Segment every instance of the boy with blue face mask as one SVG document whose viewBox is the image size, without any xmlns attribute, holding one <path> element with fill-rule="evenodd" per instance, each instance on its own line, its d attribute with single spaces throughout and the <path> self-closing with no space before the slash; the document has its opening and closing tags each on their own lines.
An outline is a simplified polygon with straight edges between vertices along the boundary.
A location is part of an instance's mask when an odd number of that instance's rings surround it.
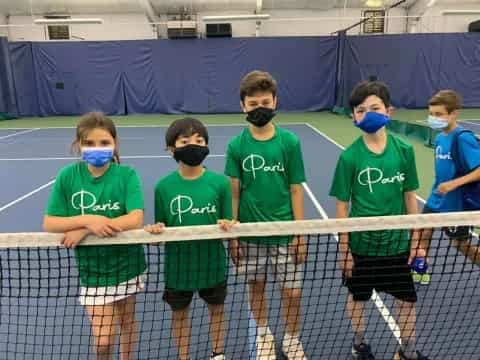
<svg viewBox="0 0 480 360">
<path fill-rule="evenodd" d="M 415 191 L 418 187 L 418 180 L 413 147 L 385 130 L 385 125 L 389 122 L 392 111 L 389 92 L 384 83 L 374 81 L 360 83 L 354 89 L 350 98 L 350 105 L 353 111 L 354 125 L 362 130 L 363 134 L 340 155 L 330 192 L 336 199 L 336 218 L 400 215 L 417 213 L 417 203 Z M 416 304 L 417 297 L 409 265 L 415 257 L 423 257 L 427 254 L 418 245 L 418 234 L 414 231 L 411 240 L 408 231 L 402 230 L 384 230 L 386 231 L 360 232 L 340 234 L 339 239 L 340 265 L 349 294 L 347 306 L 354 334 L 352 350 L 352 359 L 375 359 L 370 346 L 365 339 L 364 308 L 366 303 L 371 297 L 374 290 L 392 295 L 396 300 L 398 319 L 402 346 L 396 355 L 396 359 L 409 360 L 428 359 L 416 350 L 415 341 Z"/>
<path fill-rule="evenodd" d="M 473 133 L 468 131 L 457 124 L 461 102 L 461 95 L 451 90 L 442 90 L 430 99 L 428 123 L 433 130 L 441 130 L 435 140 L 435 179 L 431 193 L 424 208 L 422 213 L 431 213 L 450 212 L 468 210 L 464 208 L 462 192 L 462 186 L 480 180 L 480 147 Z M 465 227 L 458 227 L 454 229 L 450 229 L 446 232 L 452 239 L 455 246 L 465 255 L 469 257 L 472 261 L 480 264 L 480 253 L 478 248 L 466 241 L 469 235 L 469 229 Z M 463 176 L 456 176 L 458 170 L 452 157 L 452 145 L 455 138 L 458 146 L 458 155 L 470 172 Z M 431 237 L 432 229 L 426 229 L 423 235 L 428 241 Z"/>
</svg>

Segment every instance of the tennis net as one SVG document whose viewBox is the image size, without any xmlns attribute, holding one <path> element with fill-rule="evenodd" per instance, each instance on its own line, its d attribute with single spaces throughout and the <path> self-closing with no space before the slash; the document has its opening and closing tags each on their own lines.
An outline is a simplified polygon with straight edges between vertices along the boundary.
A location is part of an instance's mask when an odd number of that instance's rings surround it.
<svg viewBox="0 0 480 360">
<path fill-rule="evenodd" d="M 284 349 L 285 317 L 282 311 L 282 289 L 301 289 L 301 310 L 299 318 L 289 318 L 297 326 L 304 353 L 308 359 L 342 359 L 350 357 L 354 337 L 347 307 L 348 290 L 342 278 L 338 239 L 347 234 L 351 240 L 358 237 L 375 248 L 358 250 L 363 253 L 355 255 L 355 265 L 365 258 L 364 250 L 374 257 L 376 289 L 391 292 L 394 280 L 397 286 L 406 285 L 405 277 L 398 281 L 399 266 L 388 263 L 391 255 L 400 256 L 404 250 L 392 247 L 385 253 L 386 244 L 402 236 L 425 238 L 426 229 L 434 229 L 428 245 L 428 277 L 420 274 L 420 283 L 416 283 L 416 348 L 433 359 L 477 359 L 480 352 L 480 255 L 477 251 L 478 239 L 473 228 L 480 225 L 480 212 L 459 213 L 241 224 L 225 233 L 216 226 L 199 226 L 166 229 L 161 235 L 152 235 L 142 230 L 129 231 L 112 238 L 87 237 L 79 249 L 88 255 L 89 263 L 79 261 L 74 252 L 59 245 L 63 235 L 40 233 L 22 233 L 0 234 L 1 282 L 0 359 L 97 359 L 97 353 L 109 358 L 136 359 L 178 359 L 178 349 L 172 329 L 172 309 L 163 299 L 166 283 L 178 291 L 169 293 L 168 301 L 179 307 L 188 299 L 188 284 L 197 283 L 212 290 L 211 284 L 221 284 L 224 261 L 227 274 L 224 316 L 215 331 L 210 323 L 209 308 L 195 293 L 188 312 L 190 359 L 208 359 L 215 344 L 221 351 L 220 328 L 225 327 L 225 344 L 223 348 L 226 359 L 256 359 L 258 343 L 257 328 L 249 303 L 248 280 L 255 276 L 256 284 L 264 282 L 268 309 L 268 326 L 274 337 L 279 360 Z M 365 337 L 377 359 L 392 359 L 405 335 L 401 332 L 394 298 L 381 291 L 373 293 L 365 308 Z M 213 244 L 229 246 L 227 238 L 288 237 L 301 234 L 307 242 L 307 253 L 303 265 L 294 267 L 293 276 L 281 248 L 294 254 L 291 246 L 243 244 L 244 258 L 257 259 L 246 268 L 238 267 Z M 366 292 L 374 274 L 361 272 L 359 264 L 353 272 L 362 287 L 359 293 Z M 111 248 L 117 253 L 128 252 L 128 260 L 142 273 L 124 270 L 125 265 L 112 258 Z M 97 301 L 110 297 L 120 296 L 124 307 L 110 312 Z M 135 308 L 136 329 L 121 321 L 130 318 L 127 309 Z M 219 302 L 217 294 L 207 291 L 201 294 L 212 304 Z M 468 231 L 459 240 L 455 240 L 464 225 Z M 109 274 L 106 279 L 90 269 L 98 269 Z M 112 287 L 111 283 L 122 283 L 135 277 L 123 287 Z M 138 244 L 136 253 L 127 250 L 134 244 Z M 96 316 L 98 326 L 94 330 L 91 321 Z M 128 330 L 132 336 L 115 336 Z M 268 271 L 263 268 L 263 259 L 269 264 Z M 134 292 L 135 305 L 128 301 Z M 182 271 L 189 266 L 192 271 L 186 274 Z M 124 269 L 115 274 L 111 269 Z M 202 250 L 200 244 L 208 244 Z M 259 248 L 268 249 L 265 254 Z"/>
</svg>

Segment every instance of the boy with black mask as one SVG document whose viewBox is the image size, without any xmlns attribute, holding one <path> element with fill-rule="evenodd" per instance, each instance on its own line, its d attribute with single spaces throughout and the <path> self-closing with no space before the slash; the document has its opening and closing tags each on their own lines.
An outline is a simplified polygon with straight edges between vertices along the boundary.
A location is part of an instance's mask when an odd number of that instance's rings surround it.
<svg viewBox="0 0 480 360">
<path fill-rule="evenodd" d="M 303 192 L 302 183 L 306 180 L 300 142 L 295 134 L 272 123 L 277 103 L 276 82 L 269 73 L 254 70 L 241 80 L 240 91 L 241 106 L 250 125 L 231 141 L 228 146 L 225 173 L 230 179 L 233 201 L 233 217 L 241 222 L 255 222 L 297 220 L 304 220 Z M 257 359 L 270 360 L 275 359 L 275 341 L 268 325 L 268 312 L 265 293 L 267 266 L 282 288 L 282 304 L 285 323 L 285 335 L 282 342 L 282 350 L 289 360 L 297 360 L 306 359 L 300 337 L 300 323 L 303 264 L 306 257 L 306 243 L 302 236 L 279 236 L 274 237 L 234 239 L 230 241 L 230 253 L 238 271 L 247 273 L 249 286 L 249 301 L 257 326 Z"/>
<path fill-rule="evenodd" d="M 145 230 L 151 233 L 162 233 L 165 226 L 189 226 L 218 224 L 224 230 L 228 230 L 232 225 L 231 191 L 227 178 L 205 169 L 202 163 L 209 153 L 207 128 L 198 120 L 190 118 L 175 120 L 166 131 L 166 143 L 168 150 L 178 163 L 179 169 L 160 180 L 155 189 L 155 225 L 146 226 Z M 212 347 L 211 360 L 225 360 L 224 351 L 225 326 L 224 305 L 226 294 L 227 258 L 225 249 L 221 240 L 167 242 L 164 267 L 166 286 L 162 299 L 172 307 L 172 329 L 177 343 L 180 360 L 189 360 L 189 342 L 190 338 L 189 309 L 194 292 L 198 291 L 200 297 L 207 303 L 210 317 L 210 336 Z"/>
</svg>

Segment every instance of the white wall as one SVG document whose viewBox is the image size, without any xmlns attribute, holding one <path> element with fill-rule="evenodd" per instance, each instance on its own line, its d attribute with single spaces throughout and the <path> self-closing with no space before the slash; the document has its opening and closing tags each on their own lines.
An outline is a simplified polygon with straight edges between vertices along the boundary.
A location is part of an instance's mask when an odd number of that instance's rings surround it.
<svg viewBox="0 0 480 360">
<path fill-rule="evenodd" d="M 409 32 L 468 32 L 468 25 L 472 22 L 480 19 L 480 2 L 477 4 L 440 5 L 427 8 L 420 6 L 415 6 L 410 9 L 409 15 L 413 16 L 417 15 L 421 18 L 417 21 L 409 21 Z M 464 15 L 442 14 L 443 11 L 452 9 L 457 10 L 477 10 L 479 13 L 470 15 Z"/>
<path fill-rule="evenodd" d="M 5 27 L 0 27 L 0 35 L 1 37 L 8 36 L 8 29 Z M 5 15 L 1 14 L 0 15 L 0 25 L 5 25 L 7 23 L 7 19 Z"/>
<path fill-rule="evenodd" d="M 267 12 L 272 16 L 271 20 L 262 22 L 260 36 L 308 36 L 327 35 L 351 25 L 359 21 L 362 15 L 362 9 L 347 9 L 345 20 L 343 9 L 334 9 L 326 11 L 314 10 L 272 10 Z M 157 37 L 154 29 L 147 22 L 147 18 L 143 13 L 123 15 L 93 14 L 74 15 L 77 17 L 100 17 L 104 19 L 104 24 L 100 25 L 95 24 L 89 25 L 71 25 L 70 30 L 73 41 L 82 38 L 86 40 L 112 40 L 153 39 Z M 9 23 L 14 26 L 10 26 L 8 33 L 10 41 L 47 41 L 45 26 L 32 25 L 32 18 L 28 16 L 11 16 Z M 232 21 L 232 27 L 233 37 L 248 37 L 255 36 L 256 28 L 255 21 Z M 405 33 L 406 24 L 405 19 L 388 19 L 388 33 Z M 198 13 L 198 29 L 200 33 L 205 33 L 205 26 L 201 19 L 205 15 L 218 15 L 227 14 L 225 12 Z M 395 9 L 390 11 L 389 16 L 404 16 L 406 12 L 402 9 Z M 166 37 L 166 26 L 160 24 L 159 28 L 161 37 Z M 348 32 L 352 34 L 360 34 L 360 26 Z M 160 21 L 166 21 L 166 16 L 160 16 Z M 228 14 L 236 13 L 241 14 L 245 12 L 228 12 Z"/>
<path fill-rule="evenodd" d="M 314 10 L 269 10 L 268 12 L 271 16 L 270 20 L 263 21 L 260 28 L 260 36 L 309 36 L 328 35 L 358 22 L 362 16 L 362 9 L 348 9 L 345 15 L 343 9 L 333 9 L 328 11 Z M 234 37 L 246 37 L 255 36 L 256 26 L 255 21 L 232 21 L 232 33 Z M 406 28 L 406 19 L 391 18 L 387 21 L 388 33 L 404 33 Z M 404 9 L 394 9 L 389 12 L 389 16 L 405 16 L 406 13 Z M 349 31 L 349 34 L 359 34 L 361 30 L 360 26 Z M 226 13 L 216 12 L 215 15 L 223 15 Z M 204 28 L 201 24 L 200 32 L 204 32 Z M 199 18 L 208 14 L 200 13 Z"/>
<path fill-rule="evenodd" d="M 145 14 L 120 14 L 116 15 L 104 14 L 91 14 L 75 15 L 74 18 L 103 18 L 104 24 L 82 24 L 70 25 L 70 34 L 73 40 L 122 40 L 145 39 L 155 39 L 156 35 L 152 26 L 148 24 Z M 32 18 L 29 16 L 11 16 L 9 20 L 9 24 L 14 25 L 9 28 L 9 41 L 43 41 L 47 40 L 46 27 L 42 25 L 32 25 Z"/>
</svg>

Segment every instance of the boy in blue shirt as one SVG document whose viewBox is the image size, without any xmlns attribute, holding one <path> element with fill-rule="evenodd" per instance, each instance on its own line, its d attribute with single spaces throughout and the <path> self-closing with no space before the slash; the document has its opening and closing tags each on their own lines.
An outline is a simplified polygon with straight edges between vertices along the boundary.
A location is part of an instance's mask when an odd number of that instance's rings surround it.
<svg viewBox="0 0 480 360">
<path fill-rule="evenodd" d="M 451 90 L 442 90 L 432 97 L 429 102 L 429 115 L 428 122 L 431 129 L 443 131 L 435 138 L 435 179 L 431 193 L 424 208 L 422 213 L 434 213 L 464 211 L 462 193 L 462 186 L 480 180 L 480 147 L 476 138 L 471 132 L 460 132 L 464 129 L 457 124 L 462 99 L 459 94 Z M 465 240 L 469 237 L 469 229 L 465 227 L 458 227 L 454 230 L 450 230 L 446 233 L 452 238 L 453 244 L 456 248 L 475 263 L 480 264 L 480 248 Z M 457 143 L 459 155 L 470 172 L 463 176 L 455 177 L 457 172 L 452 156 L 452 141 L 458 135 Z M 431 240 L 432 229 L 426 229 L 423 233 L 423 239 Z"/>
</svg>

